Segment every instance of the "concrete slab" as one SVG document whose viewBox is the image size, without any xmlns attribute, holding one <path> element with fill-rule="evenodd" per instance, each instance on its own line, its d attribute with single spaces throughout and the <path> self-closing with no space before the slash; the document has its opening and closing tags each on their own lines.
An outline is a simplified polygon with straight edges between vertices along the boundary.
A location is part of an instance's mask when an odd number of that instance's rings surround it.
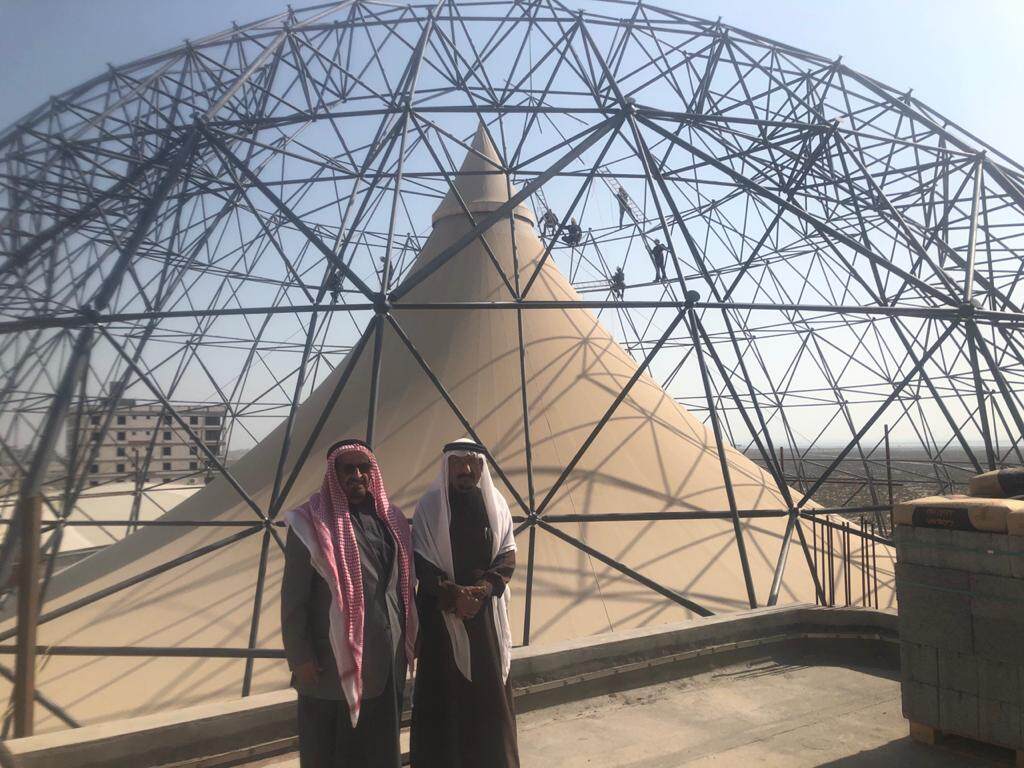
<svg viewBox="0 0 1024 768">
<path fill-rule="evenodd" d="M 899 683 L 893 678 L 870 671 L 831 666 L 791 666 L 768 660 L 526 714 L 519 719 L 519 736 L 524 768 L 558 765 L 564 768 L 664 768 L 683 765 L 697 767 L 755 765 L 761 768 L 813 766 L 944 768 L 1001 765 L 998 761 L 940 747 L 929 748 L 910 742 L 900 708 Z"/>
<path fill-rule="evenodd" d="M 911 742 L 900 708 L 899 684 L 895 677 L 869 670 L 832 666 L 799 666 L 767 659 L 686 678 L 528 712 L 518 717 L 520 748 L 523 768 L 671 768 L 715 768 L 750 765 L 762 768 L 977 768 L 1007 765 L 1000 754 L 974 753 L 961 745 L 928 747 Z M 279 758 L 246 766 L 251 768 L 298 768 L 297 757 Z"/>
</svg>

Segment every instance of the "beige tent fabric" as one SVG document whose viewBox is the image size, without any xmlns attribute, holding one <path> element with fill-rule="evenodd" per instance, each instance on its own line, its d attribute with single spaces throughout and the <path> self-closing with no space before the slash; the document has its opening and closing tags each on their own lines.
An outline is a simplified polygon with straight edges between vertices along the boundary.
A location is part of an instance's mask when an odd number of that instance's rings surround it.
<svg viewBox="0 0 1024 768">
<path fill-rule="evenodd" d="M 393 313 L 524 499 L 527 489 L 516 314 L 514 310 L 414 310 L 400 306 L 421 302 L 509 300 L 509 293 L 478 239 L 413 289 Z M 675 403 L 649 376 L 643 375 L 548 506 L 549 514 L 729 509 L 711 431 Z M 262 531 L 224 548 L 40 626 L 40 643 L 245 647 L 248 639 Z M 540 501 L 636 369 L 637 365 L 587 309 L 532 309 L 522 313 L 536 500 Z M 40 689 L 84 723 L 241 695 L 243 660 L 52 657 L 39 672 Z M 557 524 L 559 529 L 716 612 L 740 610 L 748 605 L 731 522 L 715 520 Z M 543 531 L 537 531 L 532 643 L 541 643 L 606 631 L 693 618 L 688 611 Z M 390 327 L 384 335 L 376 450 L 392 499 L 409 513 L 434 476 L 442 445 L 466 432 Z M 52 583 L 48 611 L 232 534 L 239 529 L 150 527 L 71 568 Z M 372 353 L 366 348 L 290 494 L 285 507 L 304 501 L 320 484 L 326 447 L 340 438 L 365 433 Z M 496 170 L 497 153 L 481 129 L 456 181 L 464 201 L 478 220 L 508 200 L 507 178 Z M 520 204 L 511 222 L 507 216 L 483 235 L 511 282 L 516 256 L 523 285 L 536 268 L 544 248 L 533 230 L 533 214 Z M 257 516 L 222 477 L 170 511 L 168 519 L 254 520 Z M 259 505 L 267 507 L 283 433 L 283 425 L 230 468 L 233 475 Z M 766 600 L 785 520 L 755 519 L 743 525 L 759 602 Z M 781 509 L 782 502 L 769 477 L 738 451 L 727 452 L 740 509 Z M 472 226 L 451 192 L 434 215 L 434 229 L 412 270 L 413 275 Z M 280 649 L 278 599 L 282 555 L 271 543 L 258 646 Z M 341 366 L 301 405 L 294 424 L 290 469 L 341 373 Z M 811 578 L 798 545 L 793 545 L 780 602 L 814 601 Z M 549 259 L 531 293 L 529 300 L 579 300 L 571 285 Z M 527 536 L 520 535 L 520 563 L 512 587 L 513 641 L 522 638 Z M 284 661 L 258 661 L 253 691 L 273 690 L 288 683 Z M 495 481 L 516 514 L 523 514 L 497 476 Z M 61 727 L 40 712 L 40 729 Z M 892 573 L 884 555 L 878 570 Z M 883 607 L 893 600 L 888 589 L 882 597 Z"/>
<path fill-rule="evenodd" d="M 136 488 L 133 482 L 114 482 L 83 489 L 68 517 L 69 521 L 127 520 L 131 514 Z M 142 521 L 155 520 L 199 490 L 201 486 L 175 483 L 145 485 L 140 497 L 138 519 Z M 60 552 L 68 552 L 107 546 L 125 537 L 126 525 L 75 525 L 65 526 L 61 541 Z M 17 495 L 0 496 L 0 520 L 9 519 L 16 505 Z M 44 493 L 58 509 L 64 488 L 44 487 Z M 43 506 L 43 524 L 51 523 L 55 518 L 49 507 Z"/>
</svg>

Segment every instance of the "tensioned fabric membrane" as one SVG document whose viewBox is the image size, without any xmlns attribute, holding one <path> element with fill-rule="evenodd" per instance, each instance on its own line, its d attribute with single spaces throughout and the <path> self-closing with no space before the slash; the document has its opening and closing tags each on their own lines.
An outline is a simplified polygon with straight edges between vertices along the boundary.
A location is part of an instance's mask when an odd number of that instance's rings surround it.
<svg viewBox="0 0 1024 768">
<path fill-rule="evenodd" d="M 174 482 L 144 485 L 141 490 L 132 482 L 112 482 L 83 489 L 75 503 L 70 519 L 81 522 L 110 520 L 125 521 L 130 519 L 134 503 L 137 499 L 136 518 L 141 521 L 155 520 L 199 490 L 200 486 Z M 117 525 L 79 525 L 65 526 L 61 536 L 60 551 L 65 553 L 107 546 L 123 538 L 130 526 L 122 523 Z M 17 501 L 16 494 L 0 497 L 0 520 L 11 518 Z M 50 508 L 43 505 L 43 527 L 53 524 L 54 516 Z M 62 490 L 50 488 L 46 491 L 54 498 L 59 497 Z"/>
<path fill-rule="evenodd" d="M 509 295 L 479 238 L 408 292 L 393 314 L 522 496 L 528 496 L 516 311 L 491 309 L 430 311 L 403 309 L 402 303 L 506 300 Z M 550 502 L 544 514 L 728 510 L 729 506 L 712 430 L 683 409 L 646 374 L 640 378 Z M 257 533 L 39 626 L 39 644 L 245 648 L 248 642 L 262 536 Z M 574 308 L 522 312 L 530 435 L 536 499 L 545 495 L 638 367 L 589 310 Z M 42 657 L 38 688 L 83 724 L 240 695 L 245 663 L 242 659 L 98 657 Z M 558 529 L 716 613 L 749 607 L 732 523 L 725 519 L 557 523 Z M 695 617 L 691 612 L 542 529 L 537 531 L 530 642 L 536 644 Z M 416 360 L 389 326 L 384 333 L 375 448 L 392 496 L 408 515 L 437 472 L 441 446 L 466 432 Z M 226 537 L 239 529 L 207 527 L 147 527 L 58 575 L 49 590 L 46 613 Z M 317 489 L 323 474 L 325 448 L 342 437 L 365 434 L 374 345 L 366 344 L 284 506 L 296 505 Z M 507 202 L 511 191 L 492 144 L 481 127 L 454 184 L 477 219 Z M 529 279 L 544 253 L 532 212 L 520 204 L 513 217 L 494 224 L 483 236 L 506 275 Z M 222 476 L 174 508 L 165 518 L 187 520 L 254 520 L 255 513 Z M 744 520 L 742 526 L 759 603 L 766 600 L 786 521 L 775 517 Z M 267 506 L 285 432 L 283 424 L 230 468 L 232 475 L 258 505 Z M 727 458 L 739 510 L 786 509 L 772 478 L 738 451 L 729 448 Z M 473 226 L 451 191 L 433 216 L 433 230 L 410 274 L 415 274 Z M 278 600 L 283 553 L 271 542 L 257 646 L 280 649 Z M 344 369 L 342 364 L 300 406 L 293 425 L 292 446 L 304 445 Z M 793 546 L 779 602 L 814 601 L 812 578 L 797 544 Z M 547 259 L 529 300 L 580 300 L 567 278 Z M 520 565 L 512 585 L 513 638 L 522 637 L 527 534 L 519 535 Z M 284 661 L 257 660 L 252 691 L 267 691 L 288 685 Z M 878 546 L 881 607 L 892 603 L 890 554 Z M 64 727 L 40 708 L 39 730 Z M 853 575 L 854 599 L 860 600 L 860 578 Z M 299 451 L 292 447 L 286 467 L 291 469 Z"/>
</svg>

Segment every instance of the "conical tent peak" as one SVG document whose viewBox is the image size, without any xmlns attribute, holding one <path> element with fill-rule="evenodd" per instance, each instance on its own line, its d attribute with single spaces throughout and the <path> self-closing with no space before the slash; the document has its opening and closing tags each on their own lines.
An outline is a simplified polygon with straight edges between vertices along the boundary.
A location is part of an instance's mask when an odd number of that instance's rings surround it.
<svg viewBox="0 0 1024 768">
<path fill-rule="evenodd" d="M 444 199 L 432 216 L 432 224 L 451 216 L 466 217 L 467 209 L 475 219 L 500 208 L 519 190 L 511 184 L 503 168 L 500 158 L 484 124 L 480 122 L 472 142 L 459 171 L 453 179 L 453 188 L 449 190 Z M 536 221 L 532 211 L 525 205 L 521 203 L 515 207 L 515 215 L 535 225 Z"/>
<path fill-rule="evenodd" d="M 476 160 L 476 165 L 501 170 L 502 166 L 500 158 L 484 123 L 480 121 L 471 144 L 471 152 L 468 152 L 462 167 L 463 172 L 468 170 L 468 166 Z"/>
</svg>

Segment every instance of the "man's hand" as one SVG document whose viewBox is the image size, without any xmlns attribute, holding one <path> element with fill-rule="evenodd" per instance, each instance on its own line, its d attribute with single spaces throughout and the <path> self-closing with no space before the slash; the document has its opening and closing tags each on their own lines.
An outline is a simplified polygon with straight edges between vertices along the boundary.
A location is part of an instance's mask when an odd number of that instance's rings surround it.
<svg viewBox="0 0 1024 768">
<path fill-rule="evenodd" d="M 477 596 L 466 587 L 460 587 L 455 602 L 453 613 L 461 620 L 472 619 L 480 609 L 481 602 Z"/>
<path fill-rule="evenodd" d="M 493 590 L 490 584 L 486 582 L 481 582 L 466 588 L 472 595 L 478 599 L 481 603 L 491 596 Z"/>
<path fill-rule="evenodd" d="M 302 664 L 295 669 L 294 673 L 298 682 L 302 685 L 307 687 L 311 687 L 317 684 L 321 670 L 319 666 L 313 661 L 309 661 Z"/>
<path fill-rule="evenodd" d="M 478 585 L 469 587 L 460 587 L 459 595 L 456 601 L 455 610 L 456 615 L 461 619 L 465 620 L 474 618 L 477 614 L 488 596 L 488 587 Z"/>
</svg>

